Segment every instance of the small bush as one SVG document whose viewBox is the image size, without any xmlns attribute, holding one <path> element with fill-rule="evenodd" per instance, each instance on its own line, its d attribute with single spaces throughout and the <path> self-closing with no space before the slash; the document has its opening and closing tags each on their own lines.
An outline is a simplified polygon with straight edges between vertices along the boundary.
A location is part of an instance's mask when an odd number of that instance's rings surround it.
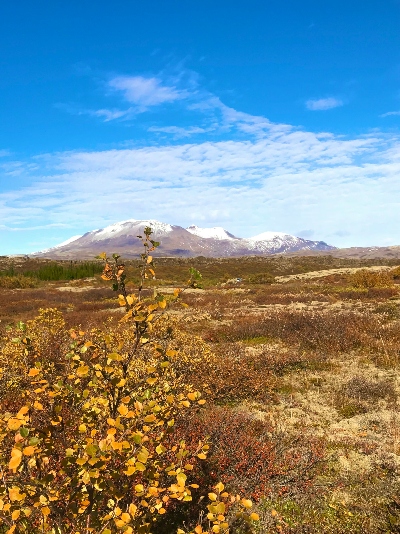
<svg viewBox="0 0 400 534">
<path fill-rule="evenodd" d="M 392 381 L 382 379 L 374 381 L 361 376 L 355 376 L 342 386 L 341 391 L 350 398 L 368 400 L 366 401 L 375 402 L 380 399 L 386 399 L 390 401 L 395 401 L 397 398 L 396 390 Z"/>
<path fill-rule="evenodd" d="M 180 420 L 177 424 L 177 429 L 188 443 L 196 443 L 201 435 L 207 435 L 210 447 L 207 464 L 200 465 L 204 478 L 199 477 L 204 486 L 210 485 L 220 478 L 232 492 L 244 491 L 256 500 L 271 494 L 295 494 L 306 489 L 317 473 L 325 454 L 322 441 L 305 438 L 291 438 L 276 430 L 269 422 L 254 419 L 250 416 L 224 407 L 212 407 L 188 420 Z"/>
<path fill-rule="evenodd" d="M 394 280 L 399 280 L 400 278 L 400 266 L 397 266 L 397 267 L 393 269 L 390 271 L 390 275 L 392 276 Z"/>
<path fill-rule="evenodd" d="M 67 330 L 62 314 L 57 309 L 42 309 L 35 319 L 8 329 L 0 339 L 0 464 L 2 482 L 0 489 L 0 529 L 6 526 L 8 534 L 37 534 L 91 532 L 112 534 L 116 532 L 150 534 L 156 525 L 164 525 L 164 515 L 173 514 L 179 503 L 192 501 L 192 491 L 200 488 L 191 477 L 197 463 L 206 459 L 209 447 L 201 438 L 189 445 L 174 436 L 175 421 L 181 413 L 197 413 L 205 402 L 191 384 L 184 381 L 185 359 L 192 360 L 199 347 L 205 345 L 202 340 L 184 350 L 190 340 L 183 341 L 182 366 L 178 363 L 180 358 L 177 335 L 173 340 L 168 320 L 161 324 L 169 303 L 164 296 L 155 292 L 152 299 L 142 293 L 143 280 L 155 275 L 151 253 L 159 244 L 150 238 L 151 229 L 146 227 L 142 238 L 144 247 L 140 268 L 141 284 L 135 294 L 128 294 L 125 284 L 126 273 L 116 254 L 112 261 L 103 253 L 104 267 L 102 278 L 112 283 L 120 305 L 126 312 L 118 324 L 104 329 L 94 328 L 86 332 L 78 328 Z M 223 483 L 217 483 L 209 494 L 208 515 L 199 517 L 202 526 L 193 521 L 196 532 L 228 532 L 230 520 L 223 515 L 234 503 L 248 527 L 259 518 L 247 510 L 252 506 L 251 501 L 234 497 L 224 491 Z M 192 268 L 190 286 L 194 286 L 200 275 Z M 170 301 L 178 302 L 180 292 L 178 288 Z M 178 534 L 190 533 L 180 528 Z"/>
<path fill-rule="evenodd" d="M 362 376 L 355 376 L 341 386 L 335 397 L 335 407 L 340 415 L 345 418 L 351 418 L 360 414 L 366 413 L 371 409 L 371 405 L 375 405 L 380 399 L 384 399 L 392 403 L 396 401 L 397 395 L 393 382 L 386 380 L 369 380 Z"/>
<path fill-rule="evenodd" d="M 0 276 L 0 288 L 11 289 L 18 289 L 33 288 L 37 286 L 37 280 L 31 277 L 22 275 L 14 275 L 10 276 Z"/>
<path fill-rule="evenodd" d="M 261 504 L 260 534 L 268 533 L 293 534 L 357 534 L 370 532 L 370 520 L 366 515 L 359 512 L 356 507 L 348 507 L 344 502 L 330 501 L 319 493 L 310 497 L 303 495 L 298 498 L 289 497 L 278 499 L 265 499 Z"/>
<path fill-rule="evenodd" d="M 355 272 L 351 277 L 351 282 L 354 288 L 362 288 L 366 289 L 380 287 L 385 287 L 393 285 L 393 277 L 386 271 L 374 271 L 366 269 L 362 269 Z"/>
</svg>

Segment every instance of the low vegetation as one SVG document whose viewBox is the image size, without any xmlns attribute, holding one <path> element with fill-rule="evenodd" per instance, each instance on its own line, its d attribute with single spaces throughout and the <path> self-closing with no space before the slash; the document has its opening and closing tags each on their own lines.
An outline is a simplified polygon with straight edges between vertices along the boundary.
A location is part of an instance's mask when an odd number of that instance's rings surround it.
<svg viewBox="0 0 400 534">
<path fill-rule="evenodd" d="M 6 274 L 0 277 L 1 419 L 0 425 L 2 482 L 0 486 L 0 532 L 113 533 L 151 532 L 155 534 L 218 532 L 270 534 L 351 533 L 395 533 L 400 531 L 400 427 L 399 406 L 400 312 L 400 265 L 393 260 L 342 260 L 326 256 L 226 259 L 152 259 L 151 234 L 145 234 L 146 251 L 140 260 L 123 263 L 119 258 L 98 260 L 96 272 L 71 279 L 44 279 L 31 274 L 55 267 L 45 260 L 14 259 L 13 272 L 7 259 L 0 263 Z M 4 279 L 32 280 L 24 285 L 1 284 Z M 114 285 L 119 307 L 108 285 Z"/>
</svg>

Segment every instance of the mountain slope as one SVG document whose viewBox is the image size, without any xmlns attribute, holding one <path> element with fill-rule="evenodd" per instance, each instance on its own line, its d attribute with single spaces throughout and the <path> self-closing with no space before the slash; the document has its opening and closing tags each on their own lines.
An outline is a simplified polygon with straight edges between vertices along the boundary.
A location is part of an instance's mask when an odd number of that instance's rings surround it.
<svg viewBox="0 0 400 534">
<path fill-rule="evenodd" d="M 111 253 L 117 252 L 127 258 L 137 257 L 141 250 L 141 243 L 137 236 L 143 233 L 143 229 L 149 225 L 153 230 L 154 239 L 158 240 L 161 244 L 157 250 L 158 256 L 174 256 L 191 257 L 196 256 L 219 257 L 251 255 L 267 255 L 279 253 L 286 253 L 307 250 L 331 250 L 335 248 L 321 241 L 312 241 L 278 232 L 266 232 L 250 238 L 238 238 L 221 227 L 209 228 L 200 228 L 196 226 L 191 226 L 187 229 L 154 220 L 139 220 L 131 219 L 113 224 L 103 229 L 94 230 L 81 236 L 76 236 L 52 248 L 32 254 L 32 256 L 59 259 L 78 259 L 91 258 L 104 251 Z"/>
</svg>

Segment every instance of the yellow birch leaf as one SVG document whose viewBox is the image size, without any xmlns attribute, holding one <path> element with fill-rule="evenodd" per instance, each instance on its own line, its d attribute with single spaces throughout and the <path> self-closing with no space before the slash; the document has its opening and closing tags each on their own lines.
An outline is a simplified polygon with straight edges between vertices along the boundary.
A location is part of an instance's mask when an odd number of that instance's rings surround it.
<svg viewBox="0 0 400 534">
<path fill-rule="evenodd" d="M 36 368 L 31 368 L 28 374 L 29 377 L 33 377 L 38 375 L 40 372 L 40 370 Z"/>
<path fill-rule="evenodd" d="M 16 470 L 19 465 L 20 465 L 22 458 L 22 453 L 21 451 L 17 449 L 13 449 L 11 453 L 11 459 L 9 463 L 9 469 L 14 470 Z"/>
<path fill-rule="evenodd" d="M 131 503 L 129 506 L 129 512 L 132 517 L 134 517 L 136 514 L 137 510 L 137 506 L 135 504 Z"/>
<path fill-rule="evenodd" d="M 218 482 L 215 486 L 215 490 L 216 488 L 218 492 L 222 492 L 223 491 L 225 487 L 223 483 L 222 482 Z"/>
<path fill-rule="evenodd" d="M 130 522 L 131 518 L 129 514 L 127 513 L 122 513 L 121 515 L 121 519 L 126 523 Z"/>
<path fill-rule="evenodd" d="M 79 366 L 76 372 L 77 376 L 82 377 L 86 376 L 87 375 L 89 371 L 89 367 L 87 366 Z"/>
<path fill-rule="evenodd" d="M 147 423 L 153 422 L 157 419 L 156 418 L 154 414 L 151 414 L 147 416 L 142 420 Z"/>
<path fill-rule="evenodd" d="M 14 418 L 10 418 L 8 421 L 7 425 L 10 430 L 18 430 L 22 425 L 22 421 L 18 419 Z"/>
<path fill-rule="evenodd" d="M 34 454 L 35 450 L 36 449 L 32 446 L 28 446 L 23 449 L 23 454 L 27 456 L 30 456 Z"/>
<path fill-rule="evenodd" d="M 146 451 L 142 451 L 137 454 L 137 460 L 142 463 L 146 463 L 149 455 L 150 454 Z"/>
<path fill-rule="evenodd" d="M 138 471 L 143 472 L 147 469 L 146 468 L 144 464 L 140 462 L 137 462 L 135 465 L 135 469 Z"/>
<path fill-rule="evenodd" d="M 247 499 L 242 499 L 241 502 L 244 507 L 248 509 L 252 507 L 253 504 L 251 500 Z"/>
<path fill-rule="evenodd" d="M 136 470 L 134 466 L 129 466 L 126 471 L 122 471 L 128 476 L 130 476 L 136 472 Z"/>
<path fill-rule="evenodd" d="M 127 406 L 126 405 L 122 405 L 118 407 L 118 412 L 121 414 L 119 415 L 125 416 L 128 412 L 129 410 Z"/>
<path fill-rule="evenodd" d="M 216 513 L 220 514 L 224 514 L 225 512 L 225 504 L 223 502 L 219 502 L 216 508 Z M 224 517 L 221 519 L 219 520 L 223 520 L 225 519 Z"/>
<path fill-rule="evenodd" d="M 183 473 L 181 472 L 177 474 L 177 482 L 180 487 L 184 487 L 187 479 L 187 476 Z"/>
<path fill-rule="evenodd" d="M 44 506 L 41 510 L 42 514 L 47 517 L 50 513 L 50 509 L 46 506 L 45 508 Z"/>
<path fill-rule="evenodd" d="M 29 407 L 27 406 L 23 406 L 19 411 L 17 415 L 17 418 L 22 418 L 25 414 L 29 412 Z"/>
<path fill-rule="evenodd" d="M 25 493 L 21 494 L 19 488 L 15 486 L 14 486 L 8 490 L 9 496 L 10 501 L 20 501 L 24 499 L 26 495 Z M 4 508 L 5 510 L 5 505 Z"/>
<path fill-rule="evenodd" d="M 149 378 L 145 381 L 150 385 L 154 385 L 158 380 L 158 378 Z"/>
</svg>

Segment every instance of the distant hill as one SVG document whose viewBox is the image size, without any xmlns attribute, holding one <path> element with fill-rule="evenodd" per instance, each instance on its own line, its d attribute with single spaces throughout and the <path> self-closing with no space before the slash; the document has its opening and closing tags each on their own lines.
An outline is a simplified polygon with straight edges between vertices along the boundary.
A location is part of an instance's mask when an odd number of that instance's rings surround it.
<svg viewBox="0 0 400 534">
<path fill-rule="evenodd" d="M 324 251 L 318 250 L 310 251 L 306 250 L 296 251 L 288 254 L 295 256 L 300 255 L 304 256 L 305 255 L 328 255 L 337 258 L 371 259 L 377 258 L 388 259 L 400 259 L 400 246 L 394 246 L 380 247 L 374 246 L 376 247 L 360 247 L 336 248 Z"/>
<path fill-rule="evenodd" d="M 153 220 L 137 220 L 133 219 L 116 223 L 105 228 L 91 231 L 81 236 L 75 236 L 51 248 L 31 254 L 30 256 L 57 259 L 81 259 L 92 258 L 101 252 L 118 253 L 127 258 L 137 257 L 141 250 L 141 243 L 137 236 L 143 233 L 143 229 L 147 226 L 152 227 L 154 239 L 160 241 L 161 245 L 157 250 L 159 256 L 170 256 L 193 257 L 197 256 L 216 257 L 224 257 L 254 255 L 266 255 L 301 252 L 328 252 L 336 249 L 322 241 L 313 241 L 278 232 L 266 232 L 250 238 L 240 238 L 235 236 L 221 227 L 203 228 L 192 226 L 185 228 Z"/>
</svg>

